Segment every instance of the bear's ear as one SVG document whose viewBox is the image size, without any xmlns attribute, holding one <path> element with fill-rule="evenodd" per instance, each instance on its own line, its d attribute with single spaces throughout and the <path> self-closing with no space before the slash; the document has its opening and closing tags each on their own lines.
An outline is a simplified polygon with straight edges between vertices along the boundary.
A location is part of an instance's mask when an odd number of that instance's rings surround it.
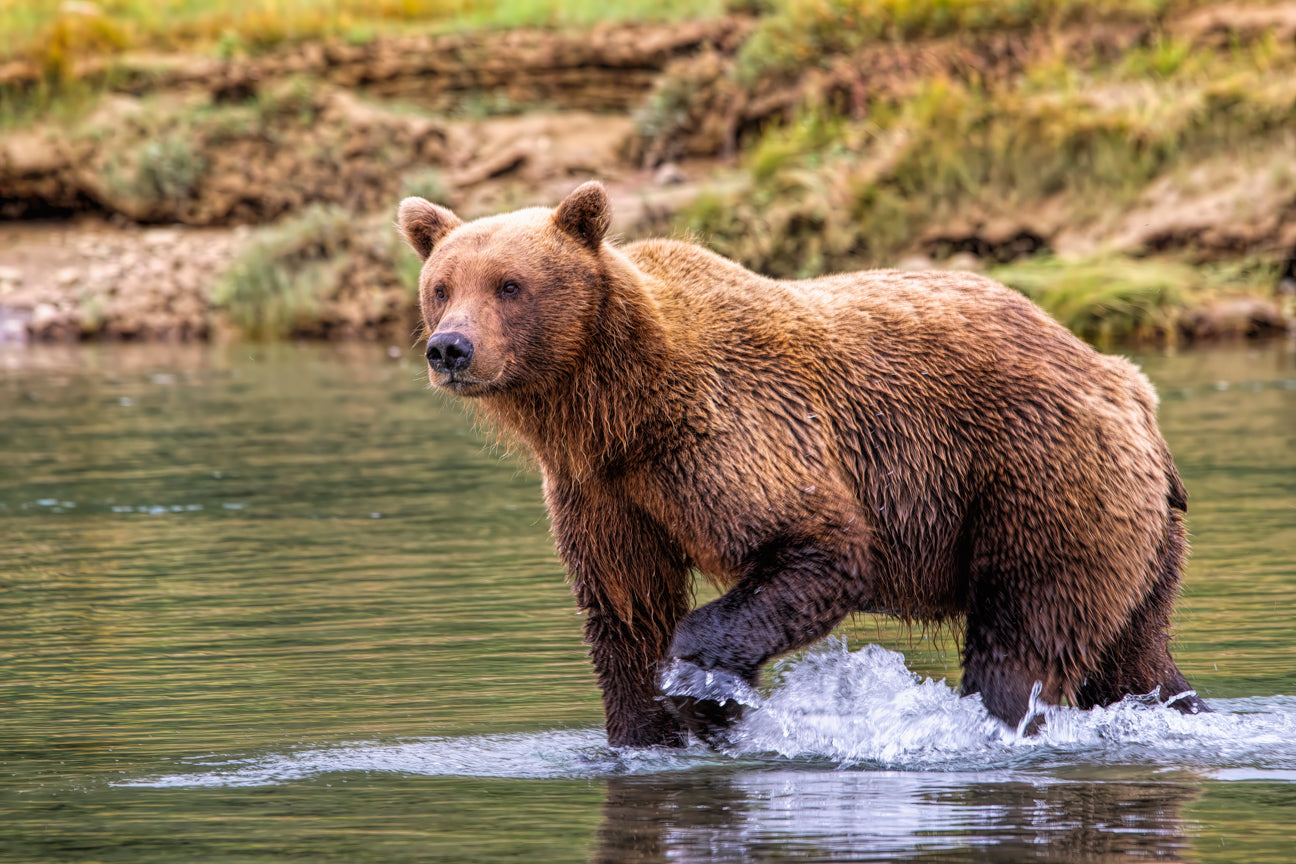
<svg viewBox="0 0 1296 864">
<path fill-rule="evenodd" d="M 577 188 L 555 210 L 553 218 L 556 226 L 592 250 L 598 249 L 611 224 L 611 205 L 604 186 L 596 181 L 590 181 Z"/>
<path fill-rule="evenodd" d="M 407 197 L 399 204 L 397 225 L 408 245 L 415 251 L 422 260 L 426 261 L 437 243 L 453 230 L 464 223 L 448 209 L 432 203 L 420 197 Z"/>
</svg>

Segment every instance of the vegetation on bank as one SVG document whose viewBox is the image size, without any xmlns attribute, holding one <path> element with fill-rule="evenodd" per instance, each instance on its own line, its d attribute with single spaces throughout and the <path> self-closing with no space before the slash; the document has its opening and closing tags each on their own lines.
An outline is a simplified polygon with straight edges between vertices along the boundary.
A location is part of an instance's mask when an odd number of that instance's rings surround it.
<svg viewBox="0 0 1296 864">
<path fill-rule="evenodd" d="M 748 82 L 772 74 L 797 74 L 807 66 L 822 65 L 835 56 L 852 53 L 869 44 L 879 42 L 898 42 L 960 34 L 964 36 L 993 31 L 1038 30 L 1072 24 L 1104 21 L 1153 22 L 1171 8 L 1182 10 L 1203 4 L 1204 0 L 780 0 L 769 4 L 769 12 L 739 53 L 739 73 Z"/>
<path fill-rule="evenodd" d="M 1210 311 L 1213 304 L 1228 296 L 1266 296 L 1278 280 L 1278 267 L 1274 263 L 1256 259 L 1196 267 L 1170 257 L 1134 258 L 1113 255 L 1066 261 L 1045 255 L 989 268 L 987 274 L 1026 295 L 1083 339 L 1103 347 L 1132 342 L 1142 344 L 1174 344 L 1183 340 L 1231 332 L 1237 335 L 1261 335 L 1265 330 L 1278 328 L 1278 320 L 1255 319 L 1257 310 L 1251 305 Z"/>
<path fill-rule="evenodd" d="M 760 23 L 740 54 L 740 67 L 747 80 L 774 71 L 792 73 L 868 43 L 1011 29 L 1035 29 L 1079 22 L 1157 20 L 1166 13 L 1206 5 L 1209 0 L 617 0 L 608 4 L 587 0 L 230 0 L 219 4 L 205 0 L 10 0 L 0 5 L 0 31 L 8 37 L 0 49 L 0 61 L 25 60 L 35 64 L 50 85 L 68 85 L 77 79 L 79 64 L 88 58 L 132 51 L 197 52 L 228 56 L 263 53 L 284 45 L 329 37 L 360 43 L 388 34 L 485 28 L 586 27 L 605 22 L 710 18 L 730 14 L 757 16 Z"/>
<path fill-rule="evenodd" d="M 792 121 L 770 127 L 751 144 L 743 158 L 751 182 L 728 196 L 703 198 L 685 216 L 687 228 L 713 241 L 723 252 L 775 275 L 794 277 L 834 269 L 881 265 L 895 259 L 929 228 L 973 212 L 985 219 L 1047 209 L 1035 223 L 1087 223 L 1131 204 L 1154 181 L 1224 153 L 1234 160 L 1253 155 L 1277 194 L 1296 193 L 1296 165 L 1288 159 L 1296 133 L 1296 46 L 1265 41 L 1232 49 L 1226 57 L 1190 53 L 1186 46 L 1167 41 L 1131 51 L 1113 68 L 1085 73 L 1063 66 L 1030 69 L 1021 79 L 999 87 L 940 78 L 916 81 L 905 97 L 871 100 L 858 121 L 822 105 L 806 104 Z M 1151 81 L 1141 70 L 1158 69 Z"/>
<path fill-rule="evenodd" d="M 973 252 L 1000 278 L 1032 297 L 1072 329 L 1093 340 L 1175 338 L 1190 308 L 1229 294 L 1273 295 L 1284 259 L 1296 256 L 1276 232 L 1244 227 L 1216 238 L 1193 221 L 1195 206 L 1220 206 L 1240 172 L 1260 180 L 1263 201 L 1238 195 L 1228 206 L 1274 209 L 1280 222 L 1296 205 L 1296 41 L 1267 32 L 1208 47 L 1158 25 L 1120 54 L 1083 63 L 1048 53 L 1001 80 L 932 74 L 848 106 L 808 91 L 789 119 L 766 126 L 741 150 L 746 182 L 738 189 L 702 197 L 680 216 L 687 232 L 756 270 L 787 278 L 889 265 L 918 250 L 938 260 L 957 252 Z M 1079 257 L 1056 258 L 1052 243 L 1083 231 L 1125 247 L 1099 247 Z M 1118 222 L 1127 211 L 1152 212 L 1162 232 L 1122 238 Z M 1133 15 L 1138 4 L 1042 4 L 1060 18 L 1094 11 Z M 1197 202 L 1182 194 L 1192 176 L 1217 199 Z M 854 33 L 822 44 L 849 52 L 860 44 Z M 804 43 L 819 31 L 804 25 L 789 31 Z M 1146 3 L 1145 14 L 1159 16 L 1172 4 Z M 993 266 L 1031 254 L 1044 257 L 1007 267 Z M 764 74 L 779 66 L 762 50 Z M 747 52 L 762 39 L 760 30 L 742 49 Z"/>
<path fill-rule="evenodd" d="M 297 337 L 384 335 L 404 340 L 414 327 L 420 260 L 404 246 L 386 218 L 358 219 L 355 213 L 335 205 L 316 205 L 259 232 L 212 288 L 211 300 L 229 324 L 244 335 L 258 339 Z"/>
<path fill-rule="evenodd" d="M 188 53 L 223 58 L 263 55 L 285 47 L 318 40 L 337 40 L 362 45 L 383 36 L 417 33 L 526 28 L 585 28 L 602 22 L 665 21 L 723 16 L 728 10 L 724 0 L 621 0 L 611 3 L 577 0 L 240 0 L 54 0 L 6 0 L 0 6 L 0 96 L 0 127 L 28 122 L 35 115 L 51 112 L 71 116 L 83 111 L 122 74 L 113 59 L 128 52 Z"/>
<path fill-rule="evenodd" d="M 312 206 L 299 215 L 287 220 L 259 238 L 232 264 L 212 292 L 213 304 L 227 312 L 233 324 L 246 334 L 258 338 L 287 336 L 316 317 L 323 298 L 337 291 L 341 263 L 353 233 L 352 219 L 346 211 L 335 206 Z"/>
<path fill-rule="evenodd" d="M 761 27 L 743 51 L 744 66 L 792 69 L 876 40 L 902 40 L 981 31 L 1030 28 L 1094 20 L 1148 20 L 1164 14 L 1206 4 L 1207 0 L 616 0 L 607 4 L 589 0 L 230 0 L 218 4 L 203 0 L 89 0 L 9 0 L 0 6 L 0 30 L 12 38 L 0 51 L 0 59 L 24 56 L 42 60 L 52 71 L 69 70 L 79 55 L 135 50 L 264 51 L 286 43 L 329 37 L 361 42 L 381 34 L 433 27 L 437 29 L 547 27 L 586 27 L 603 22 L 684 19 L 746 13 L 761 18 Z"/>
<path fill-rule="evenodd" d="M 1296 162 L 1296 24 L 1234 27 L 1230 19 L 1195 29 L 1183 23 L 1212 4 L 1199 0 L 682 0 L 673 3 L 426 0 L 234 0 L 218 7 L 198 0 L 39 3 L 13 0 L 0 7 L 0 30 L 14 34 L 8 59 L 40 67 L 40 85 L 23 97 L 46 113 L 79 97 L 100 108 L 92 88 L 77 90 L 82 60 L 136 50 L 184 50 L 224 57 L 253 57 L 283 45 L 324 37 L 360 43 L 391 33 L 483 27 L 584 26 L 600 21 L 742 16 L 736 41 L 705 44 L 668 64 L 636 114 L 638 133 L 627 146 L 630 159 L 650 168 L 672 159 L 732 157 L 742 169 L 739 183 L 702 195 L 674 216 L 674 228 L 757 270 L 784 278 L 894 264 L 918 253 L 939 265 L 956 252 L 1024 293 L 1089 340 L 1170 339 L 1191 330 L 1191 310 L 1233 293 L 1267 297 L 1295 265 Z M 238 328 L 260 336 L 327 333 L 338 304 L 365 302 L 346 290 L 351 258 L 364 258 L 386 299 L 375 314 L 391 319 L 397 298 L 412 304 L 413 260 L 390 241 L 389 225 L 346 233 L 405 192 L 454 200 L 470 172 L 448 170 L 450 138 L 436 113 L 378 103 L 309 79 L 258 81 L 254 73 L 181 98 L 139 100 L 131 113 L 65 122 L 71 146 L 84 146 L 89 198 L 137 223 L 268 224 L 212 296 Z M 27 118 L 18 99 L 8 98 L 0 116 Z M 539 183 L 513 203 L 546 203 Z M 491 170 L 507 171 L 520 157 L 510 151 Z M 1209 226 L 1194 216 L 1212 207 L 1218 212 Z M 510 98 L 501 86 L 480 99 Z"/>
</svg>

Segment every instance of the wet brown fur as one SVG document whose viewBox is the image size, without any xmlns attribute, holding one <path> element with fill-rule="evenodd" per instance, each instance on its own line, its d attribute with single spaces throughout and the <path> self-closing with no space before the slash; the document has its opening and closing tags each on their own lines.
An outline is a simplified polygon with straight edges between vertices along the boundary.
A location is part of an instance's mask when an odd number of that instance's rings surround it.
<svg viewBox="0 0 1296 864">
<path fill-rule="evenodd" d="M 618 248 L 604 239 L 610 211 L 602 186 L 586 183 L 554 211 L 536 208 L 466 223 L 420 198 L 403 201 L 398 224 L 425 260 L 420 291 L 429 334 L 456 329 L 475 345 L 471 366 L 461 375 L 432 374 L 434 384 L 472 398 L 489 416 L 525 440 L 540 464 L 555 537 L 581 609 L 606 708 L 609 738 L 616 745 L 678 744 L 682 730 L 661 701 L 656 679 L 663 660 L 675 657 L 754 680 L 763 661 L 819 639 L 852 611 L 880 612 L 922 622 L 965 621 L 963 691 L 981 694 L 991 713 L 1014 725 L 1024 716 L 1033 682 L 1041 681 L 1044 702 L 1094 706 L 1161 687 L 1163 699 L 1190 689 L 1167 652 L 1167 626 L 1186 552 L 1186 495 L 1155 422 L 1156 397 L 1146 379 L 1124 360 L 1096 353 L 1014 291 L 969 273 L 872 271 L 794 282 L 768 280 L 693 244 L 655 239 Z M 694 568 L 730 590 L 690 613 L 690 573 Z"/>
</svg>

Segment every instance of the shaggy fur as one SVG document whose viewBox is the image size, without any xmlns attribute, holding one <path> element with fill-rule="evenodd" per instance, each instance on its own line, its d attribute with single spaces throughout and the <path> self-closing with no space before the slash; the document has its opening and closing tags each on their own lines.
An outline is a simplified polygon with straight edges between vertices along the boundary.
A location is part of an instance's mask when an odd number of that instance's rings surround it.
<svg viewBox="0 0 1296 864">
<path fill-rule="evenodd" d="M 467 223 L 420 198 L 402 201 L 398 225 L 424 260 L 420 295 L 430 338 L 449 335 L 474 347 L 467 369 L 431 369 L 432 383 L 471 399 L 532 449 L 541 467 L 557 547 L 568 569 L 605 702 L 609 739 L 613 745 L 676 744 L 684 721 L 722 726 L 734 711 L 685 711 L 688 700 L 663 698 L 657 682 L 664 661 L 678 659 L 754 682 L 765 660 L 820 639 L 852 611 L 879 612 L 918 622 L 966 620 L 963 688 L 1009 725 L 1023 719 L 1035 681 L 1045 702 L 1092 706 L 1159 689 L 1164 700 L 1190 689 L 1167 651 L 1167 626 L 1185 555 L 1185 492 L 1156 425 L 1154 390 L 1130 363 L 1094 352 L 1016 292 L 969 273 L 870 271 L 795 282 L 769 280 L 695 245 L 658 239 L 617 248 L 605 239 L 611 208 L 601 185 L 582 185 L 555 210 L 529 209 Z M 692 570 L 729 588 L 721 598 L 690 612 Z M 1205 707 L 1189 696 L 1174 703 L 1187 711 Z"/>
</svg>

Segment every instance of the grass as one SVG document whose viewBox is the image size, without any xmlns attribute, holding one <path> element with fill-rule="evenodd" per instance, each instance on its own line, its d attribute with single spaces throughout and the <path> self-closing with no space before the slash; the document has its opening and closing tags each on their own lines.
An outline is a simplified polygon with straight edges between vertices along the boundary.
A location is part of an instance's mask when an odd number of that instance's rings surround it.
<svg viewBox="0 0 1296 864">
<path fill-rule="evenodd" d="M 1205 293 L 1205 280 L 1199 271 L 1184 264 L 1165 260 L 1138 260 L 1110 257 L 1079 261 L 1060 261 L 1054 258 L 1043 257 L 991 269 L 989 275 L 1024 294 L 1081 337 L 1101 346 L 1130 341 L 1148 342 L 1174 338 L 1179 317 L 1190 304 Z"/>
<path fill-rule="evenodd" d="M 795 72 L 856 49 L 869 42 L 905 40 L 982 32 L 1037 28 L 1088 20 L 1155 20 L 1174 0 L 782 0 L 762 21 L 756 33 L 745 44 L 739 56 L 739 75 L 748 82 L 760 77 Z"/>
<path fill-rule="evenodd" d="M 336 205 L 312 205 L 297 215 L 260 230 L 212 289 L 211 302 L 243 336 L 255 339 L 269 339 L 326 332 L 325 319 L 337 316 L 336 304 L 347 297 L 367 308 L 370 323 L 381 323 L 384 303 L 398 313 L 418 307 L 418 283 L 422 262 L 405 244 L 387 219 L 365 218 Z M 395 286 L 397 296 L 394 300 L 382 286 Z M 354 318 L 349 324 L 362 327 L 365 322 Z M 351 280 L 359 280 L 367 286 L 358 288 Z M 415 195 L 416 185 L 406 190 Z M 414 183 L 427 181 L 420 175 Z"/>
<path fill-rule="evenodd" d="M 1270 293 L 1278 279 L 1279 264 L 1252 258 L 1201 267 L 1166 258 L 1133 259 L 1126 257 L 1106 256 L 1076 261 L 1065 261 L 1046 256 L 992 268 L 987 274 L 1024 294 L 1078 335 L 1104 348 L 1121 343 L 1176 342 L 1181 322 L 1190 310 L 1201 307 L 1206 301 L 1231 296 L 1262 296 Z"/>
<path fill-rule="evenodd" d="M 341 254 L 346 250 L 354 230 L 354 218 L 343 209 L 329 206 L 315 206 L 267 231 L 234 261 L 212 292 L 212 304 L 224 310 L 233 324 L 246 335 L 256 338 L 284 337 L 291 334 L 295 328 L 316 317 L 323 298 L 336 292 Z"/>
<path fill-rule="evenodd" d="M 172 134 L 166 137 L 152 140 L 144 144 L 131 185 L 143 198 L 174 204 L 193 197 L 198 185 L 206 170 L 206 162 L 202 155 L 195 151 L 192 141 L 185 135 Z"/>
<path fill-rule="evenodd" d="M 165 91 L 134 99 L 105 100 L 97 111 L 42 131 L 45 140 L 56 140 L 77 156 L 75 165 L 68 156 L 61 160 L 54 193 L 20 188 L 14 194 L 40 200 L 40 195 L 83 195 L 101 209 L 134 222 L 215 225 L 271 222 L 313 203 L 333 203 L 365 213 L 390 206 L 404 190 L 442 200 L 452 196 L 439 170 L 440 127 L 399 112 L 384 112 L 357 105 L 347 96 L 300 77 L 271 82 L 240 101 L 215 100 L 203 92 Z M 363 122 L 348 123 L 357 111 Z"/>
<path fill-rule="evenodd" d="M 163 221 L 185 211 L 197 197 L 209 167 L 200 139 L 199 126 L 191 113 L 175 113 L 151 105 L 129 117 L 106 120 L 88 126 L 79 135 L 92 144 L 99 157 L 88 157 L 84 170 L 99 175 L 104 196 L 120 212 L 138 221 Z M 68 140 L 78 137 L 69 132 Z"/>
<path fill-rule="evenodd" d="M 603 21 L 662 20 L 721 16 L 726 10 L 725 0 L 618 0 L 614 3 L 598 3 L 593 0 L 379 0 L 234 0 L 218 4 L 208 0 L 64 0 L 0 0 L 0 61 L 27 61 L 37 72 L 33 83 L 0 88 L 0 128 L 24 125 L 47 115 L 70 117 L 85 111 L 119 72 L 113 59 L 127 51 L 188 52 L 221 57 L 262 54 L 290 44 L 331 37 L 360 44 L 388 34 L 527 27 L 586 27 Z"/>
<path fill-rule="evenodd" d="M 435 168 L 421 168 L 407 173 L 402 179 L 402 187 L 401 197 L 418 196 L 435 203 L 443 203 L 447 201 L 449 196 L 449 190 L 441 171 Z"/>
<path fill-rule="evenodd" d="M 219 147 L 249 136 L 276 136 L 276 119 L 281 117 L 304 127 L 313 122 L 313 96 L 301 81 L 291 81 L 279 87 L 267 89 L 248 102 L 216 105 L 151 99 L 142 102 L 138 110 L 123 116 L 110 116 L 66 134 L 70 141 L 80 136 L 92 142 L 100 156 L 85 167 L 101 175 L 108 200 L 121 211 L 140 221 L 171 221 L 181 218 L 197 201 L 211 167 L 208 156 Z"/>
</svg>

